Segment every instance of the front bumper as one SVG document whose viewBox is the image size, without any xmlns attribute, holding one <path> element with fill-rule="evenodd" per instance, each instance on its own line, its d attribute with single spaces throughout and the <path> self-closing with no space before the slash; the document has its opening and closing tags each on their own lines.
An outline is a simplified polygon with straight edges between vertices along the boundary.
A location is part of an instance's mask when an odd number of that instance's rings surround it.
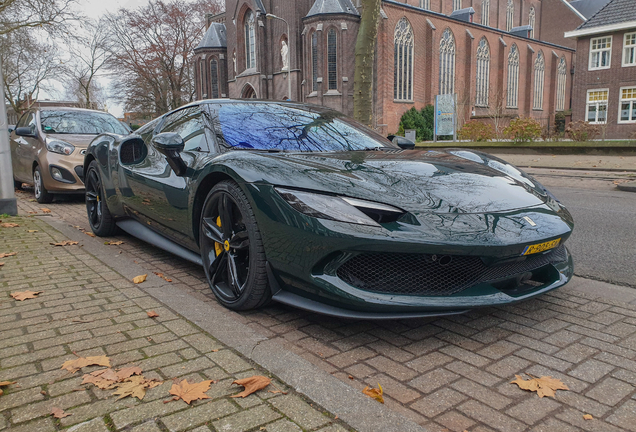
<svg viewBox="0 0 636 432">
<path fill-rule="evenodd" d="M 42 180 L 47 191 L 57 193 L 84 193 L 85 189 L 83 181 L 83 160 L 84 156 L 81 153 L 83 149 L 77 147 L 73 154 L 67 156 L 51 152 L 44 151 L 39 161 L 42 173 Z M 61 178 L 56 179 L 53 175 L 54 168 L 61 174 Z"/>
</svg>

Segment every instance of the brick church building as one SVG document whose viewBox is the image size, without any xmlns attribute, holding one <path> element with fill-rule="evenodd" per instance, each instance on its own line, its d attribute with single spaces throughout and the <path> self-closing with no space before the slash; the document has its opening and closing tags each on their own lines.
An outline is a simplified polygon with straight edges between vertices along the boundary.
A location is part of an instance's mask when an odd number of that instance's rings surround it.
<svg viewBox="0 0 636 432">
<path fill-rule="evenodd" d="M 517 116 L 537 118 L 544 126 L 553 128 L 555 112 L 569 113 L 572 84 L 574 41 L 563 38 L 563 32 L 574 29 L 586 21 L 586 16 L 565 0 L 383 0 L 379 25 L 374 70 L 374 128 L 385 135 L 397 131 L 401 115 L 412 107 L 419 109 L 434 102 L 435 95 L 457 93 L 459 123 L 472 118 L 488 120 L 495 115 L 508 120 Z M 210 18 L 208 31 L 195 51 L 198 98 L 256 98 L 280 100 L 288 99 L 328 106 L 350 115 L 353 111 L 354 48 L 360 21 L 359 0 L 226 0 L 225 13 Z M 579 2 L 602 2 L 601 7 L 607 0 L 575 0 Z"/>
</svg>

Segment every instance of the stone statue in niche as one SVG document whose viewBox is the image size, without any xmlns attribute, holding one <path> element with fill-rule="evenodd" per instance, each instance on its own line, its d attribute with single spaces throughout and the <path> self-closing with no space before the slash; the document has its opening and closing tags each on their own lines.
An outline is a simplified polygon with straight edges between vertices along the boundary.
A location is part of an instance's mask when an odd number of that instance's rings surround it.
<svg viewBox="0 0 636 432">
<path fill-rule="evenodd" d="M 234 52 L 233 55 L 233 70 L 234 74 L 236 74 L 237 68 L 237 63 L 236 52 Z"/>
<path fill-rule="evenodd" d="M 281 43 L 281 51 L 282 65 L 283 65 L 281 70 L 286 71 L 290 70 L 289 69 L 289 49 L 286 41 L 284 39 Z"/>
</svg>

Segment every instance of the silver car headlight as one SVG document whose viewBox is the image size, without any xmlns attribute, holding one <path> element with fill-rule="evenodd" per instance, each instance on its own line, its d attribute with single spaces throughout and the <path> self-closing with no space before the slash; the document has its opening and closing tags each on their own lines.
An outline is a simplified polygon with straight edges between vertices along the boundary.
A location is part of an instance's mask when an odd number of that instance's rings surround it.
<svg viewBox="0 0 636 432">
<path fill-rule="evenodd" d="M 395 220 L 406 212 L 395 207 L 388 205 L 355 198 L 335 196 L 280 188 L 276 188 L 276 190 L 282 198 L 290 204 L 296 210 L 308 216 L 325 219 L 357 224 L 375 226 L 380 226 L 378 222 L 387 222 Z"/>
<path fill-rule="evenodd" d="M 46 147 L 48 151 L 55 153 L 66 155 L 71 155 L 75 149 L 73 145 L 64 141 L 56 139 L 50 139 L 46 138 Z"/>
</svg>

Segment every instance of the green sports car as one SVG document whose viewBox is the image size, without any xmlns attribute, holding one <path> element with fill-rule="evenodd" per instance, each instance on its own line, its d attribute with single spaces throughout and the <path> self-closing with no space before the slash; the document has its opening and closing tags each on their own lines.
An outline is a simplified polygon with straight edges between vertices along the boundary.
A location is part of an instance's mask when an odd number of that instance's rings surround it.
<svg viewBox="0 0 636 432">
<path fill-rule="evenodd" d="M 100 134 L 89 146 L 84 163 L 87 214 L 94 234 L 111 236 L 117 228 L 204 267 L 207 280 L 218 301 L 229 309 L 244 310 L 260 307 L 272 300 L 316 312 L 342 317 L 386 319 L 458 314 L 476 307 L 505 304 L 533 297 L 566 284 L 573 275 L 573 261 L 564 244 L 574 228 L 571 214 L 539 182 L 504 161 L 476 151 L 456 149 L 436 150 L 405 150 L 336 111 L 316 106 L 289 102 L 222 99 L 196 102 L 169 113 L 145 125 L 133 135 Z"/>
</svg>

